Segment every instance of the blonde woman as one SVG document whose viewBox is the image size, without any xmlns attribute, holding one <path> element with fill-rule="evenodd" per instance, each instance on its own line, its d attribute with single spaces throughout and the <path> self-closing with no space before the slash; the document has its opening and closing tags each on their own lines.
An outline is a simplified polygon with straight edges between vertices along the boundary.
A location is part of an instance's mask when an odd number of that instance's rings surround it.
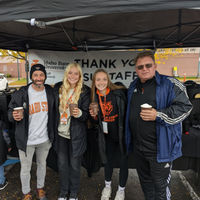
<svg viewBox="0 0 200 200">
<path fill-rule="evenodd" d="M 112 83 L 106 71 L 102 69 L 98 69 L 94 74 L 92 79 L 91 96 L 91 102 L 98 102 L 99 106 L 99 111 L 96 117 L 91 109 L 90 112 L 92 122 L 98 124 L 98 132 L 99 150 L 102 162 L 105 167 L 105 186 L 102 192 L 101 200 L 108 200 L 111 196 L 112 191 L 111 184 L 113 169 L 114 156 L 116 151 L 120 152 L 119 153 L 120 168 L 119 179 L 119 185 L 118 190 L 115 197 L 115 200 L 125 200 L 125 187 L 127 180 L 128 176 L 127 155 L 125 144 L 125 135 L 124 130 L 126 107 L 126 88 L 123 86 L 119 86 Z"/>
<path fill-rule="evenodd" d="M 80 182 L 81 162 L 82 156 L 85 151 L 87 147 L 87 127 L 86 122 L 89 116 L 89 104 L 90 88 L 83 84 L 83 76 L 81 68 L 79 64 L 75 63 L 70 63 L 66 68 L 62 82 L 58 82 L 54 87 L 54 92 L 57 111 L 56 112 L 56 129 L 57 133 L 54 148 L 57 152 L 58 158 L 58 169 L 60 180 L 60 195 L 57 200 L 67 200 L 68 191 L 69 193 L 70 191 L 69 200 L 78 200 L 78 193 Z M 78 108 L 74 108 L 72 116 L 70 114 L 68 105 L 72 103 L 78 104 Z"/>
</svg>

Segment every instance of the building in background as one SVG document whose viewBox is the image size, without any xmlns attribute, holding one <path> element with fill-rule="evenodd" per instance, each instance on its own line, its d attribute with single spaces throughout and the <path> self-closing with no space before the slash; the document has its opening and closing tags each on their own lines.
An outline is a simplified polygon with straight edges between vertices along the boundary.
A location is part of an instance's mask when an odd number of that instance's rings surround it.
<svg viewBox="0 0 200 200">
<path fill-rule="evenodd" d="M 158 49 L 155 54 L 155 56 L 156 62 L 158 66 L 157 69 L 159 73 L 171 76 L 173 76 L 174 67 L 177 67 L 177 74 L 181 77 L 183 77 L 185 72 L 187 77 L 198 77 L 199 67 L 199 62 L 200 48 L 181 48 L 179 49 Z"/>
<path fill-rule="evenodd" d="M 9 74 L 13 77 L 18 77 L 18 67 L 19 65 L 19 74 L 20 78 L 26 78 L 25 65 L 25 61 L 22 61 L 18 60 L 18 66 L 17 65 L 17 59 L 14 60 L 8 57 L 5 57 L 0 59 L 0 73 L 2 73 L 6 76 L 8 74 Z"/>
</svg>

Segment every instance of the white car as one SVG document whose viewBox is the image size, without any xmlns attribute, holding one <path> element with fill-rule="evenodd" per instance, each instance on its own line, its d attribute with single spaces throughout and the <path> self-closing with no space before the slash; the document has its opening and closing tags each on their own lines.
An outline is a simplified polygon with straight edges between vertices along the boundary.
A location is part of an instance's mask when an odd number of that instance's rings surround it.
<svg viewBox="0 0 200 200">
<path fill-rule="evenodd" d="M 8 83 L 7 78 L 4 76 L 5 75 L 0 73 L 0 90 L 7 90 L 8 88 Z"/>
</svg>

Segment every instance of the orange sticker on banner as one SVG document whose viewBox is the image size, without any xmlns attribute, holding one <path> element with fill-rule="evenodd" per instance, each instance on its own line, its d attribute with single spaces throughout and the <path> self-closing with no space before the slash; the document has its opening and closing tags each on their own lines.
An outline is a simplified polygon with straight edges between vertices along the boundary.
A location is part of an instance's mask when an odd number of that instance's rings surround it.
<svg viewBox="0 0 200 200">
<path fill-rule="evenodd" d="M 67 124 L 67 113 L 62 113 L 60 119 L 60 123 L 63 124 Z"/>
</svg>

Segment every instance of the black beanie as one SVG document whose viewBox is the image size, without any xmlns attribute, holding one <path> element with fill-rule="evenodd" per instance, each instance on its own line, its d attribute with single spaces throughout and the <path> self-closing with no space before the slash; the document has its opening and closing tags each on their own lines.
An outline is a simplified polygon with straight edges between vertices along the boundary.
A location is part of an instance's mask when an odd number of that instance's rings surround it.
<svg viewBox="0 0 200 200">
<path fill-rule="evenodd" d="M 45 75 L 45 81 L 47 77 L 46 76 L 46 72 L 45 67 L 41 64 L 36 64 L 32 66 L 30 72 L 30 79 L 32 79 L 32 75 L 34 72 L 34 71 L 38 70 L 42 71 Z"/>
</svg>

